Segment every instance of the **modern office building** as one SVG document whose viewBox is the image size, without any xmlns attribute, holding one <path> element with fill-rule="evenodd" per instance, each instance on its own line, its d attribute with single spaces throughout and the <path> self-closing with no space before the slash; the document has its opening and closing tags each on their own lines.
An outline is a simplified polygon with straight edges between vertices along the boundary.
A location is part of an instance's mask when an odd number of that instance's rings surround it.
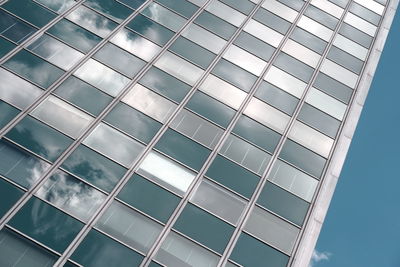
<svg viewBox="0 0 400 267">
<path fill-rule="evenodd" d="M 264 267 L 307 266 L 309 261 L 397 6 L 397 0 L 57 0 L 0 0 L 0 266 L 36 267 L 53 266 L 139 266 L 198 267 L 229 266 Z"/>
</svg>

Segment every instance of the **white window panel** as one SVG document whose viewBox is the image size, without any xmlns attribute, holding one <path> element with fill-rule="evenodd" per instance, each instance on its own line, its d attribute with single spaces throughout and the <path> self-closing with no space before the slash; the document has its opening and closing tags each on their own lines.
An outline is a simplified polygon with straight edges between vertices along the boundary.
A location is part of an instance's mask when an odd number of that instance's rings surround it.
<svg viewBox="0 0 400 267">
<path fill-rule="evenodd" d="M 192 24 L 188 26 L 184 32 L 183 30 L 182 36 L 183 36 L 190 40 L 207 49 L 217 54 L 221 51 L 224 46 L 225 46 L 226 42 L 225 40 L 212 33 L 197 25 L 193 24 Z"/>
<path fill-rule="evenodd" d="M 313 5 L 324 11 L 329 14 L 336 17 L 336 18 L 340 19 L 343 13 L 344 9 L 343 9 L 336 5 L 326 0 L 312 0 L 311 3 Z"/>
<path fill-rule="evenodd" d="M 319 54 L 296 42 L 290 39 L 288 39 L 285 45 L 281 50 L 301 61 L 315 68 L 317 65 L 321 57 Z"/>
<path fill-rule="evenodd" d="M 309 202 L 311 201 L 315 191 L 318 184 L 318 181 L 310 176 L 288 164 L 280 160 L 277 160 L 272 169 L 268 177 L 268 181 L 269 180 L 290 192 L 300 197 Z"/>
<path fill-rule="evenodd" d="M 298 26 L 303 29 L 319 37 L 324 40 L 329 42 L 331 37 L 333 33 L 333 31 L 317 22 L 303 15 L 298 22 Z"/>
<path fill-rule="evenodd" d="M 290 117 L 284 113 L 261 101 L 255 98 L 253 98 L 245 110 L 244 113 L 254 119 L 268 127 L 275 130 L 280 133 L 282 133 L 286 127 L 286 126 L 289 121 Z"/>
<path fill-rule="evenodd" d="M 343 103 L 318 90 L 314 88 L 311 88 L 306 97 L 305 101 L 310 104 L 330 115 L 338 119 L 338 120 L 342 120 L 344 116 L 347 106 Z"/>
<path fill-rule="evenodd" d="M 327 158 L 331 149 L 333 145 L 333 139 L 330 138 L 310 127 L 298 121 L 296 121 L 291 129 L 288 137 L 313 151 L 326 158 Z"/>
<path fill-rule="evenodd" d="M 352 14 L 353 13 L 348 12 L 345 17 L 343 21 L 355 27 L 373 37 L 375 35 L 377 28 L 376 26 L 364 20 L 357 16 Z"/>
<path fill-rule="evenodd" d="M 50 125 L 72 137 L 77 138 L 82 132 L 93 120 L 93 118 L 85 113 L 65 102 L 54 96 L 50 95 L 49 97 L 33 110 L 31 114 L 36 117 L 44 121 Z"/>
<path fill-rule="evenodd" d="M 193 86 L 203 73 L 202 69 L 192 64 L 180 57 L 172 53 L 167 51 L 156 61 L 154 65 L 168 73 L 185 82 Z"/>
<path fill-rule="evenodd" d="M 220 18 L 238 27 L 239 27 L 246 18 L 246 16 L 238 11 L 235 10 L 219 1 L 216 0 L 210 4 L 206 7 L 206 10 Z"/>
<path fill-rule="evenodd" d="M 267 63 L 264 61 L 255 56 L 240 48 L 234 45 L 231 45 L 224 55 L 223 58 L 224 58 L 247 70 L 248 71 L 258 76 L 260 75 Z"/>
<path fill-rule="evenodd" d="M 380 4 L 375 1 L 371 0 L 355 0 L 353 1 L 371 10 L 380 15 L 382 15 L 384 11 L 384 6 Z"/>
<path fill-rule="evenodd" d="M 124 102 L 134 108 L 161 122 L 165 122 L 171 114 L 175 109 L 177 105 L 170 101 L 139 84 L 136 84 L 128 93 L 122 100 Z"/>
<path fill-rule="evenodd" d="M 364 61 L 365 61 L 368 53 L 368 49 L 367 49 L 353 41 L 339 34 L 337 34 L 334 41 L 333 40 L 333 45 L 334 45 L 343 50 L 347 52 Z"/>
<path fill-rule="evenodd" d="M 111 42 L 133 54 L 146 61 L 150 61 L 160 50 L 161 48 L 157 45 L 152 42 L 133 33 L 125 29 L 121 29 L 111 40 Z"/>
<path fill-rule="evenodd" d="M 298 12 L 275 0 L 268 0 L 262 4 L 262 8 L 263 7 L 273 13 L 291 22 L 294 22 L 298 14 Z"/>
<path fill-rule="evenodd" d="M 247 95 L 245 92 L 226 82 L 215 76 L 210 74 L 206 79 L 201 85 L 199 89 L 220 101 L 230 106 L 235 109 L 238 109 Z"/>
<path fill-rule="evenodd" d="M 272 66 L 269 70 L 264 78 L 264 80 L 265 80 L 274 85 L 275 85 L 285 91 L 299 98 L 301 97 L 307 85 L 307 84 L 291 75 L 273 66 Z"/>
<path fill-rule="evenodd" d="M 275 31 L 256 21 L 252 19 L 251 19 L 244 28 L 244 32 L 245 31 L 262 40 L 271 45 L 275 47 L 278 47 L 284 36 L 281 34 Z"/>
<path fill-rule="evenodd" d="M 143 175 L 148 178 L 162 185 L 180 195 L 184 194 L 196 176 L 196 174 L 188 169 L 182 166 L 176 162 L 158 153 L 151 151 L 146 157 L 143 162 L 139 165 L 138 173 Z"/>
<path fill-rule="evenodd" d="M 249 218 L 246 223 L 245 230 L 249 232 L 262 240 L 267 243 L 279 248 L 280 249 L 290 255 L 294 245 L 298 234 L 299 234 L 300 230 L 296 227 L 259 207 L 255 206 L 251 213 Z"/>
<path fill-rule="evenodd" d="M 358 79 L 358 75 L 335 63 L 327 59 L 325 59 L 321 67 L 321 72 L 322 72 L 343 83 L 348 86 L 352 88 L 354 88 Z"/>
</svg>

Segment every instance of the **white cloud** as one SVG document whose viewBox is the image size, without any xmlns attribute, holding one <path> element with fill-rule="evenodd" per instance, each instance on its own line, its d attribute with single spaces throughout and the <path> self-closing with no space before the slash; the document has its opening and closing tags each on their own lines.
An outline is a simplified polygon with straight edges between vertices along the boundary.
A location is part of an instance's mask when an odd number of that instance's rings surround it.
<svg viewBox="0 0 400 267">
<path fill-rule="evenodd" d="M 320 252 L 316 250 L 313 251 L 313 252 L 309 266 L 310 267 L 312 267 L 316 266 L 317 263 L 321 261 L 329 261 L 329 260 L 332 255 L 332 253 L 328 252 Z"/>
</svg>

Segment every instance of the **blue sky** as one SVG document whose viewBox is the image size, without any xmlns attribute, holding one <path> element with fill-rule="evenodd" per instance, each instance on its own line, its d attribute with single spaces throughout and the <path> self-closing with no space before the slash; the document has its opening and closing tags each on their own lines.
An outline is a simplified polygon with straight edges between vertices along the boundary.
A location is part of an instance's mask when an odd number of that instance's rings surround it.
<svg viewBox="0 0 400 267">
<path fill-rule="evenodd" d="M 400 267 L 400 261 L 400 66 L 400 12 L 397 12 L 365 105 L 343 169 L 316 248 L 322 258 L 319 262 L 314 262 L 313 267 Z"/>
</svg>

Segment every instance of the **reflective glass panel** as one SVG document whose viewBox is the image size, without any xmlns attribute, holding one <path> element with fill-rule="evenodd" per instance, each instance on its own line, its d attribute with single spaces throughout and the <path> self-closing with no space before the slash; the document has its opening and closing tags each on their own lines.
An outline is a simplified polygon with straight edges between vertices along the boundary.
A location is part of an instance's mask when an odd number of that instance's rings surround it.
<svg viewBox="0 0 400 267">
<path fill-rule="evenodd" d="M 0 200 L 1 204 L 0 209 L 0 217 L 3 217 L 22 195 L 23 195 L 24 191 L 23 191 L 17 187 L 8 182 L 3 179 L 0 178 Z M 1 264 L 1 259 L 0 262 Z"/>
<path fill-rule="evenodd" d="M 2 10 L 0 10 L 0 31 L 2 35 L 17 43 L 18 44 L 22 42 L 36 31 L 36 29 L 35 28 L 11 15 Z"/>
<path fill-rule="evenodd" d="M 93 8 L 105 14 L 114 20 L 118 22 L 121 22 L 129 16 L 133 11 L 125 6 L 116 1 L 112 0 L 87 0 L 86 2 L 85 0 L 85 5 Z"/>
</svg>

